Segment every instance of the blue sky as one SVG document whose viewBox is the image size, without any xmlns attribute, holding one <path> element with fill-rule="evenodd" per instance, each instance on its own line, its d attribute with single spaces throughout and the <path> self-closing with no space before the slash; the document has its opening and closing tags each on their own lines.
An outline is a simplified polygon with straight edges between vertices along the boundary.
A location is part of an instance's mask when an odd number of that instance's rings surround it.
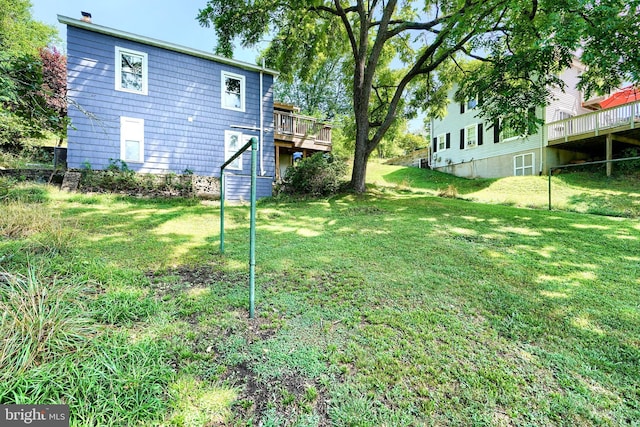
<svg viewBox="0 0 640 427">
<path fill-rule="evenodd" d="M 93 22 L 97 24 L 205 51 L 212 52 L 215 46 L 216 39 L 213 29 L 201 27 L 195 19 L 199 9 L 206 5 L 206 0 L 184 0 L 180 2 L 173 0 L 32 0 L 32 16 L 37 20 L 56 27 L 63 42 L 63 51 L 66 43 L 66 26 L 58 23 L 57 14 L 77 19 L 81 19 L 81 11 L 91 12 Z M 254 64 L 258 55 L 258 49 L 243 49 L 237 46 L 233 58 Z M 418 118 L 410 122 L 409 127 L 415 130 L 423 128 L 422 119 Z"/>
<path fill-rule="evenodd" d="M 32 0 L 32 15 L 37 20 L 56 27 L 62 40 L 66 40 L 66 26 L 58 23 L 57 18 L 58 14 L 77 19 L 81 19 L 81 11 L 91 12 L 94 23 L 129 32 L 210 52 L 214 49 L 216 40 L 213 29 L 201 27 L 195 19 L 199 9 L 205 6 L 207 0 L 184 0 L 180 2 L 173 0 Z M 237 48 L 233 58 L 254 64 L 258 55 L 258 49 L 249 50 Z"/>
</svg>

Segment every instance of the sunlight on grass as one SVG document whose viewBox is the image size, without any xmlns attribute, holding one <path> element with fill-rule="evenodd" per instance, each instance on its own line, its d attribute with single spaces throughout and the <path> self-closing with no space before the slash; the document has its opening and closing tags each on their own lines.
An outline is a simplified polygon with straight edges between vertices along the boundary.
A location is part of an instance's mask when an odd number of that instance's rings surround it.
<svg viewBox="0 0 640 427">
<path fill-rule="evenodd" d="M 295 232 L 299 235 L 303 237 L 317 237 L 321 235 L 323 233 L 316 231 L 312 230 L 308 228 L 300 228 Z"/>
<path fill-rule="evenodd" d="M 537 231 L 531 229 L 520 227 L 501 227 L 497 229 L 497 231 L 505 233 L 510 233 L 517 234 L 525 236 L 530 236 L 532 237 L 539 236 L 542 234 Z"/>
<path fill-rule="evenodd" d="M 623 240 L 639 240 L 639 238 L 635 236 L 632 236 L 619 234 L 619 235 L 614 236 L 615 238 Z"/>
<path fill-rule="evenodd" d="M 211 293 L 210 288 L 197 287 L 196 288 L 192 288 L 187 291 L 186 295 L 191 298 L 198 298 L 203 297 Z"/>
<path fill-rule="evenodd" d="M 540 291 L 540 294 L 546 297 L 551 298 L 568 298 L 569 296 L 565 293 L 560 292 L 544 291 Z"/>
<path fill-rule="evenodd" d="M 192 427 L 208 425 L 223 425 L 231 413 L 231 405 L 237 398 L 237 391 L 226 386 L 209 385 L 192 377 L 182 376 L 175 382 L 169 385 L 169 393 L 173 398 L 173 412 L 170 417 L 171 424 L 187 427 Z"/>
<path fill-rule="evenodd" d="M 379 162 L 369 162 L 367 182 L 382 188 L 400 188 L 416 194 L 447 195 L 446 188 L 455 188 L 459 198 L 482 203 L 499 204 L 539 209 L 547 209 L 549 202 L 549 179 L 545 176 L 504 177 L 497 179 L 468 179 L 426 169 L 386 165 Z M 638 184 L 628 183 L 622 178 L 613 179 L 586 173 L 572 173 L 552 177 L 551 203 L 554 209 L 569 210 L 578 212 L 627 217 L 640 217 L 640 202 L 631 198 L 636 198 Z"/>
<path fill-rule="evenodd" d="M 477 235 L 477 231 L 475 230 L 465 228 L 453 227 L 449 229 L 451 232 L 456 234 L 468 236 L 472 236 Z"/>
<path fill-rule="evenodd" d="M 174 243 L 172 248 L 171 259 L 175 263 L 195 248 L 209 244 L 213 247 L 215 246 L 207 241 L 210 236 L 219 234 L 219 218 L 209 215 L 183 215 L 178 218 L 166 221 L 151 231 L 153 234 L 170 238 L 175 242 L 175 236 L 179 236 L 184 237 L 183 243 L 178 244 Z"/>
<path fill-rule="evenodd" d="M 640 283 L 634 238 L 640 238 L 638 220 L 485 204 L 424 195 L 450 184 L 447 176 L 416 169 L 408 180 L 423 193 L 376 188 L 364 195 L 341 195 L 325 200 L 285 202 L 275 199 L 262 201 L 257 214 L 256 317 L 248 320 L 249 207 L 229 207 L 226 253 L 218 253 L 218 216 L 211 208 L 189 201 L 55 194 L 38 206 L 46 214 L 61 213 L 60 227 L 76 236 L 63 254 L 32 245 L 30 236 L 0 240 L 0 263 L 8 270 L 25 271 L 33 261 L 43 265 L 42 277 L 80 284 L 77 311 L 87 312 L 97 331 L 87 343 L 87 352 L 64 352 L 0 383 L 0 399 L 44 402 L 69 399 L 83 416 L 74 425 L 114 425 L 114 419 L 128 425 L 394 426 L 409 425 L 630 425 L 640 417 L 636 396 L 640 342 Z M 459 180 L 454 184 L 464 198 L 491 186 L 496 180 Z M 382 178 L 402 181 L 404 169 L 396 169 Z"/>
<path fill-rule="evenodd" d="M 545 247 L 538 249 L 537 252 L 540 255 L 546 258 L 551 258 L 553 255 L 557 250 L 557 248 L 553 246 L 545 246 Z"/>
<path fill-rule="evenodd" d="M 572 319 L 572 324 L 575 326 L 601 335 L 605 333 L 605 331 L 593 323 L 594 322 L 588 318 L 590 317 L 582 315 L 584 316 L 579 316 Z"/>
<path fill-rule="evenodd" d="M 607 230 L 611 228 L 609 227 L 600 225 L 590 224 L 568 224 L 572 227 L 580 229 L 590 229 Z"/>
</svg>

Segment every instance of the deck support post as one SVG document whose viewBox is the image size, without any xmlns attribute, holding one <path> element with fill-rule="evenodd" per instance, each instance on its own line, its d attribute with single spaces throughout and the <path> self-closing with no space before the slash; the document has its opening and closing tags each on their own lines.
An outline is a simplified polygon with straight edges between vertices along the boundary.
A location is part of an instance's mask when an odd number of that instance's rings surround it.
<svg viewBox="0 0 640 427">
<path fill-rule="evenodd" d="M 607 159 L 606 168 L 606 173 L 607 177 L 610 177 L 612 172 L 612 163 L 610 162 L 612 159 L 612 150 L 613 136 L 610 132 L 606 137 L 606 161 Z"/>
<path fill-rule="evenodd" d="M 276 182 L 279 182 L 281 178 L 280 175 L 280 146 L 276 144 L 275 147 L 275 164 L 276 162 L 275 168 L 275 172 Z"/>
</svg>

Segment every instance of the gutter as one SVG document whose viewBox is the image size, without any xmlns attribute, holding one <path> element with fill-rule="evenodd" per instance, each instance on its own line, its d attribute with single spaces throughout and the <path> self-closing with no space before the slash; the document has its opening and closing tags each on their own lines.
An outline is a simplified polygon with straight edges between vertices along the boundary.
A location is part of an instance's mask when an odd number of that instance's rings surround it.
<svg viewBox="0 0 640 427">
<path fill-rule="evenodd" d="M 197 57 L 240 68 L 245 70 L 257 72 L 263 72 L 275 76 L 279 75 L 278 71 L 261 66 L 216 55 L 208 52 L 144 36 L 99 25 L 93 23 L 75 19 L 61 15 L 57 15 L 58 21 L 63 24 L 93 32 L 128 40 L 169 50 Z"/>
</svg>

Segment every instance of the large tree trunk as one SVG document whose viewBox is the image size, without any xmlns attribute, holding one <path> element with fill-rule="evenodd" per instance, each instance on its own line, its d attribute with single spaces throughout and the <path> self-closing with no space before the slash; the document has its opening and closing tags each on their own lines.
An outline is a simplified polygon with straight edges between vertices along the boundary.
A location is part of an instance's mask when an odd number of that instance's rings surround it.
<svg viewBox="0 0 640 427">
<path fill-rule="evenodd" d="M 354 160 L 351 180 L 350 185 L 353 190 L 358 193 L 362 193 L 366 191 L 366 172 L 368 159 L 371 151 L 369 148 L 369 128 L 368 105 L 368 99 L 361 95 L 360 91 L 356 91 L 354 98 L 354 108 L 356 127 Z"/>
<path fill-rule="evenodd" d="M 364 142 L 358 141 L 358 136 L 356 139 L 356 147 L 355 151 L 352 175 L 350 186 L 356 193 L 362 193 L 366 191 L 366 171 L 369 155 L 366 149 L 366 133 Z"/>
</svg>

